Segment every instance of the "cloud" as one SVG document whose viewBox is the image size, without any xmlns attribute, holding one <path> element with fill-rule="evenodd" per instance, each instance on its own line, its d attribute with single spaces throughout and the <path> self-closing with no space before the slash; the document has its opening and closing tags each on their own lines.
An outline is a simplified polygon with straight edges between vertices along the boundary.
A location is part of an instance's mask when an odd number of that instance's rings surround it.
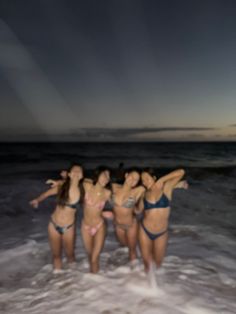
<svg viewBox="0 0 236 314">
<path fill-rule="evenodd" d="M 188 134 L 184 137 L 186 138 L 195 140 L 193 139 L 204 139 L 208 138 L 204 135 L 203 134 L 191 133 L 192 134 Z"/>
<path fill-rule="evenodd" d="M 83 135 L 88 138 L 95 137 L 103 138 L 120 139 L 135 138 L 135 136 L 152 134 L 155 133 L 176 132 L 182 132 L 203 131 L 214 130 L 213 128 L 201 127 L 202 128 L 196 127 L 168 127 L 156 128 L 154 127 L 150 128 L 144 127 L 142 128 L 93 128 L 81 129 L 84 131 Z"/>
<path fill-rule="evenodd" d="M 114 140 L 116 141 L 137 140 L 144 140 L 149 138 L 155 140 L 155 134 L 158 138 L 161 134 L 168 133 L 185 132 L 188 137 L 194 136 L 195 137 L 199 137 L 202 135 L 194 134 L 187 134 L 190 132 L 214 130 L 213 128 L 203 127 L 164 127 L 160 128 L 150 127 L 152 128 L 145 127 L 140 128 L 84 128 L 73 130 L 69 130 L 66 132 L 61 133 L 59 132 L 50 132 L 45 138 L 45 134 L 40 132 L 32 132 L 32 130 L 27 131 L 19 132 L 19 130 L 2 130 L 0 140 L 16 140 L 31 141 L 35 140 L 38 141 L 49 140 L 47 139 L 58 141 L 110 141 Z"/>
</svg>

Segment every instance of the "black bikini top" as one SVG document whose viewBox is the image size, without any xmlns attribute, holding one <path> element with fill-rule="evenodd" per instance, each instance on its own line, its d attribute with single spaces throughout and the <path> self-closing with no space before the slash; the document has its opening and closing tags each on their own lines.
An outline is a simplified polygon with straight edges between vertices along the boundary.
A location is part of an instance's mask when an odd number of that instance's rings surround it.
<svg viewBox="0 0 236 314">
<path fill-rule="evenodd" d="M 71 208 L 77 210 L 78 206 L 80 202 L 79 199 L 78 201 L 72 204 L 68 203 L 66 203 L 63 205 Z"/>
<path fill-rule="evenodd" d="M 159 200 L 154 203 L 152 203 L 148 201 L 145 198 L 144 201 L 144 210 L 147 210 L 159 208 L 168 208 L 170 205 L 170 201 L 167 196 L 163 193 Z"/>
</svg>

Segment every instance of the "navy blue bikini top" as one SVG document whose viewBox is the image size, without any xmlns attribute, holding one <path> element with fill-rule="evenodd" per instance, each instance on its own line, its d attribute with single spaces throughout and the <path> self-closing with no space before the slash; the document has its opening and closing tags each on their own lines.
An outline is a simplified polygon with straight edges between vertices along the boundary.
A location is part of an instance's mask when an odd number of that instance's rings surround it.
<svg viewBox="0 0 236 314">
<path fill-rule="evenodd" d="M 163 193 L 159 200 L 154 203 L 152 203 L 148 201 L 145 198 L 144 201 L 144 210 L 148 210 L 158 208 L 166 208 L 170 206 L 170 201 L 164 193 Z"/>
</svg>

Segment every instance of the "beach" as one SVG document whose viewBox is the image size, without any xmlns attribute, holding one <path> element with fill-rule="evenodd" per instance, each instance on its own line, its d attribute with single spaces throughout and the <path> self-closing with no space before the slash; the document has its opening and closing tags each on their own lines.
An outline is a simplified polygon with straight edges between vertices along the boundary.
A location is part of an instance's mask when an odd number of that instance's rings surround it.
<svg viewBox="0 0 236 314">
<path fill-rule="evenodd" d="M 0 313 L 28 313 L 32 314 L 41 313 L 99 313 L 103 314 L 116 313 L 176 314 L 189 313 L 193 314 L 236 313 L 236 210 L 236 187 L 235 183 L 236 171 L 236 143 L 138 143 L 56 143 L 40 144 L 34 143 L 0 144 L 1 175 L 0 180 L 0 208 L 1 222 L 0 265 L 1 269 L 0 286 Z M 185 169 L 189 190 L 175 190 L 173 198 L 169 234 L 169 245 L 163 265 L 159 270 L 153 269 L 150 276 L 145 275 L 140 255 L 135 265 L 130 265 L 126 248 L 120 247 L 115 237 L 112 221 L 107 220 L 107 237 L 100 261 L 101 271 L 97 274 L 90 274 L 88 262 L 81 238 L 80 227 L 82 208 L 78 210 L 77 221 L 76 264 L 69 268 L 64 260 L 64 273 L 55 275 L 52 272 L 51 255 L 47 238 L 47 224 L 56 202 L 54 197 L 43 202 L 37 210 L 30 207 L 28 202 L 47 188 L 45 181 L 49 178 L 58 178 L 60 170 L 64 169 L 72 162 L 79 162 L 86 168 L 89 175 L 95 167 L 102 163 L 114 169 L 123 161 L 125 169 L 132 166 L 144 167 L 151 166 L 155 168 L 157 174 L 161 175 L 180 167 Z"/>
</svg>

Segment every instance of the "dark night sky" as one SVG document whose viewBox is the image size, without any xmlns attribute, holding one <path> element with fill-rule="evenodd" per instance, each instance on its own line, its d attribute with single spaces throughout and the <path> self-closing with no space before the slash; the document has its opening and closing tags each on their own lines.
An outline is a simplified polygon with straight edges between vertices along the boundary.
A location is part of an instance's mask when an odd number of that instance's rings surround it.
<svg viewBox="0 0 236 314">
<path fill-rule="evenodd" d="M 0 140 L 60 139 L 136 140 L 236 140 L 236 0 L 192 0 L 152 1 L 146 0 L 68 1 L 56 0 L 34 1 L 0 0 L 0 100 L 1 104 L 0 127 Z"/>
</svg>

